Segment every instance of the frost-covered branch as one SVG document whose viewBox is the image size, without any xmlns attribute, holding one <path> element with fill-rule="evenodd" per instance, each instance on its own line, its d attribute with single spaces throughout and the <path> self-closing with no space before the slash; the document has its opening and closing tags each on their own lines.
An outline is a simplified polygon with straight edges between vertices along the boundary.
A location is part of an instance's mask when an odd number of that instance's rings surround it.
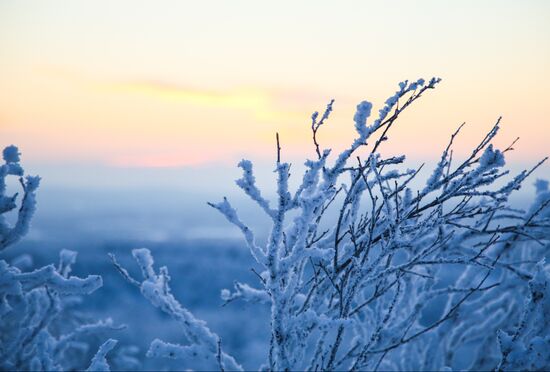
<svg viewBox="0 0 550 372">
<path fill-rule="evenodd" d="M 118 341 L 113 339 L 110 339 L 101 345 L 99 349 L 93 358 L 90 365 L 86 371 L 103 371 L 110 372 L 110 367 L 106 359 L 107 353 L 111 351 L 116 345 Z"/>
<path fill-rule="evenodd" d="M 441 80 L 434 79 L 400 83 L 397 91 L 388 98 L 375 119 L 369 122 L 373 105 L 366 100 L 360 103 L 353 119 L 357 135 L 351 145 L 329 162 L 330 149 L 323 150 L 317 139 L 318 129 L 328 121 L 334 101 L 330 102 L 320 120 L 317 112 L 312 115 L 312 137 L 317 160 L 307 160 L 303 180 L 294 193 L 288 189 L 289 164 L 276 161 L 277 184 L 276 207 L 256 188 L 250 161 L 240 162 L 244 175 L 237 183 L 271 218 L 271 232 L 265 246 L 257 246 L 251 229 L 237 215 L 226 199 L 213 206 L 242 231 L 253 255 L 266 271 L 260 274 L 259 288 L 241 283 L 235 284 L 235 291 L 222 290 L 222 298 L 226 303 L 238 299 L 271 305 L 271 342 L 265 366 L 270 370 L 397 369 L 437 369 L 453 365 L 457 347 L 474 340 L 491 352 L 473 355 L 470 365 L 479 369 L 496 368 L 499 358 L 496 339 L 498 330 L 520 315 L 519 301 L 533 275 L 534 264 L 542 257 L 549 244 L 547 183 L 537 182 L 540 195 L 530 213 L 508 207 L 508 198 L 546 159 L 517 175 L 499 188 L 493 185 L 510 174 L 505 168 L 505 155 L 515 143 L 501 151 L 492 143 L 501 125 L 500 117 L 467 158 L 460 162 L 453 158 L 453 144 L 464 123 L 453 134 L 424 187 L 413 191 L 410 180 L 418 177 L 423 167 L 403 169 L 404 156 L 384 158 L 378 152 L 403 111 Z M 440 315 L 427 325 L 422 320 L 435 304 L 437 299 L 444 304 Z M 491 319 L 492 323 L 482 322 L 488 309 L 499 309 Z M 456 276 L 452 282 L 443 283 L 446 270 Z M 477 333 L 481 323 L 492 332 Z M 437 349 L 437 358 L 427 354 Z M 359 149 L 367 150 L 362 160 Z M 291 210 L 294 218 L 286 218 Z"/>
<path fill-rule="evenodd" d="M 81 296 L 91 294 L 102 286 L 102 278 L 97 275 L 89 275 L 84 278 L 70 275 L 78 253 L 69 250 L 61 250 L 57 267 L 52 264 L 26 271 L 18 267 L 16 260 L 10 262 L 2 257 L 0 263 L 0 370 L 83 370 L 89 362 L 87 351 L 94 342 L 94 337 L 123 328 L 113 325 L 112 319 L 84 324 L 81 318 L 71 307 Z M 27 234 L 36 206 L 36 193 L 40 181 L 39 177 L 24 176 L 24 170 L 20 163 L 20 152 L 14 145 L 5 148 L 3 152 L 4 164 L 0 166 L 0 251 L 16 243 Z M 7 195 L 7 176 L 17 176 L 24 194 L 18 206 L 17 201 L 18 194 Z M 15 224 L 11 227 L 6 220 L 6 214 L 12 212 L 17 214 Z M 25 254 L 25 266 L 33 267 L 32 257 Z M 93 370 L 98 370 L 99 364 L 92 363 Z M 71 325 L 77 326 L 71 330 Z"/>
<path fill-rule="evenodd" d="M 171 292 L 169 284 L 170 278 L 167 267 L 161 267 L 158 273 L 153 269 L 154 261 L 149 249 L 142 248 L 132 250 L 133 256 L 141 271 L 143 279 L 139 285 L 142 295 L 153 305 L 172 317 L 180 326 L 185 338 L 190 344 L 186 346 L 169 343 L 156 339 L 152 342 L 147 353 L 148 357 L 160 357 L 187 360 L 193 358 L 198 358 L 216 363 L 219 350 L 219 337 L 208 328 L 205 322 L 197 318 L 177 301 Z M 227 370 L 243 370 L 233 357 L 222 351 L 221 356 L 221 365 Z M 126 270 L 121 267 L 116 260 L 115 256 L 111 253 L 110 257 L 118 270 L 127 281 L 130 277 Z M 130 279 L 130 283 L 134 284 L 135 279 Z"/>
<path fill-rule="evenodd" d="M 40 177 L 34 176 L 27 176 L 23 179 L 24 171 L 20 163 L 20 153 L 16 146 L 10 145 L 3 150 L 3 159 L 5 163 L 0 166 L 0 251 L 17 242 L 28 232 L 31 220 L 34 214 L 36 207 L 36 192 L 40 183 Z M 23 192 L 22 202 L 18 210 L 16 223 L 12 226 L 7 223 L 3 214 L 17 208 L 16 201 L 18 194 L 10 195 L 6 195 L 6 178 L 9 176 L 18 176 Z"/>
</svg>

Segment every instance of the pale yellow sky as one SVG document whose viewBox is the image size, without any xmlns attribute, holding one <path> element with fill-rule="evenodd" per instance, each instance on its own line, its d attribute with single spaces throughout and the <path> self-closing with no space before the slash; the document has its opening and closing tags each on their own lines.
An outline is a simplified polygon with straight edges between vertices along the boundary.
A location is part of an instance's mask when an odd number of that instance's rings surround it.
<svg viewBox="0 0 550 372">
<path fill-rule="evenodd" d="M 314 154 L 308 130 L 311 111 L 322 110 L 329 98 L 336 98 L 334 116 L 321 134 L 321 142 L 328 147 L 342 148 L 353 140 L 353 107 L 364 98 L 381 106 L 400 80 L 441 76 L 444 81 L 407 112 L 385 148 L 386 152 L 407 154 L 414 158 L 437 158 L 453 130 L 463 121 L 469 123 L 456 147 L 463 153 L 502 115 L 503 129 L 497 143 L 507 145 L 517 136 L 522 137 L 511 160 L 531 162 L 548 154 L 550 138 L 550 111 L 547 88 L 550 84 L 550 1 L 281 1 L 275 2 L 245 1 L 0 1 L 0 136 L 3 145 L 17 143 L 29 161 L 36 163 L 86 163 L 119 166 L 176 166 L 233 163 L 241 157 L 267 159 L 273 156 L 274 133 L 279 130 L 287 157 L 300 159 Z"/>
</svg>

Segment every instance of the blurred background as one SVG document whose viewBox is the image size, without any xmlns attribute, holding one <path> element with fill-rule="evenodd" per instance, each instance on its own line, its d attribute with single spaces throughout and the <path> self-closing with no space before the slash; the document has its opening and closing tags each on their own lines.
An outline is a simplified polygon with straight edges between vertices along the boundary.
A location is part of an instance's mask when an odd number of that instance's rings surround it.
<svg viewBox="0 0 550 372">
<path fill-rule="evenodd" d="M 126 263 L 132 248 L 146 246 L 172 271 L 176 296 L 228 340 L 230 350 L 243 357 L 250 368 L 259 360 L 268 338 L 260 324 L 269 315 L 239 303 L 220 308 L 219 289 L 232 286 L 233 279 L 256 281 L 250 269 L 253 265 L 236 230 L 205 203 L 228 195 L 245 220 L 258 229 L 260 240 L 269 232 L 267 222 L 239 192 L 233 181 L 240 176 L 235 164 L 243 157 L 255 161 L 259 185 L 271 196 L 274 189 L 275 132 L 280 132 L 283 160 L 293 162 L 293 175 L 298 177 L 304 160 L 315 155 L 309 130 L 311 112 L 322 111 L 330 98 L 336 100 L 331 118 L 319 133 L 321 146 L 338 150 L 350 144 L 354 137 L 352 117 L 357 103 L 366 98 L 380 108 L 401 80 L 437 76 L 444 80 L 435 91 L 430 91 L 404 115 L 381 150 L 384 155 L 407 154 L 409 167 L 436 163 L 451 133 L 463 122 L 468 123 L 456 143 L 456 158 L 465 157 L 501 114 L 504 118 L 497 144 L 506 148 L 517 136 L 521 137 L 507 161 L 516 173 L 548 155 L 550 107 L 547 102 L 550 79 L 550 1 L 339 1 L 280 1 L 272 3 L 253 1 L 54 1 L 0 0 L 0 145 L 18 144 L 27 172 L 44 178 L 39 194 L 39 207 L 30 236 L 7 254 L 33 253 L 38 264 L 52 261 L 62 247 L 80 251 L 77 274 L 102 273 L 107 285 L 95 294 L 96 311 L 131 325 L 122 336 L 144 348 L 154 337 L 179 340 L 168 322 L 118 277 L 107 261 L 106 252 L 115 251 Z M 533 193 L 530 181 L 512 202 L 524 207 Z M 259 319 L 246 329 L 227 319 L 251 319 Z M 140 307 L 138 316 L 130 317 L 120 304 Z M 532 178 L 548 176 L 550 167 L 545 164 Z M 152 322 L 147 327 L 139 321 L 144 315 Z"/>
</svg>

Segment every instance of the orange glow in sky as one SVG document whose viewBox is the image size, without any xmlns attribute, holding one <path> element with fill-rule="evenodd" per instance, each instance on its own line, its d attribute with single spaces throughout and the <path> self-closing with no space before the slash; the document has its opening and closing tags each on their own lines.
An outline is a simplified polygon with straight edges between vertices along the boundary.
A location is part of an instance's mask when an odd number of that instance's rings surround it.
<svg viewBox="0 0 550 372">
<path fill-rule="evenodd" d="M 520 135 L 515 161 L 531 161 L 547 155 L 550 136 L 548 89 L 550 79 L 550 2 L 546 1 L 417 1 L 276 2 L 269 5 L 251 1 L 218 2 L 52 1 L 5 1 L 0 2 L 0 135 L 3 145 L 17 143 L 23 150 L 27 161 L 38 163 L 89 163 L 128 167 L 164 167 L 226 163 L 233 163 L 241 157 L 268 159 L 273 156 L 274 132 L 280 132 L 286 156 L 300 158 L 313 155 L 309 130 L 310 112 L 322 109 L 331 98 L 336 98 L 334 115 L 319 137 L 326 147 L 342 148 L 353 140 L 353 107 L 364 98 L 381 106 L 400 80 L 436 76 L 444 78 L 439 88 L 430 92 L 402 117 L 401 125 L 391 134 L 385 151 L 421 158 L 437 158 L 452 131 L 465 120 L 468 124 L 456 148 L 463 153 L 502 115 L 504 127 L 498 143 L 506 145 Z"/>
</svg>

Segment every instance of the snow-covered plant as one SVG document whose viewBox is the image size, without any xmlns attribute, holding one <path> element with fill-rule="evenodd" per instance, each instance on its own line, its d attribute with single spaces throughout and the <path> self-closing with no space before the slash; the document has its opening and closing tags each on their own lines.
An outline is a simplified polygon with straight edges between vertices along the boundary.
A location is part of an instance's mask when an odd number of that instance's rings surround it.
<svg viewBox="0 0 550 372">
<path fill-rule="evenodd" d="M 24 171 L 20 164 L 20 153 L 16 146 L 10 145 L 3 150 L 3 159 L 5 162 L 0 168 L 0 251 L 17 242 L 28 232 L 29 226 L 36 207 L 36 196 L 35 194 L 40 182 L 40 177 L 34 176 L 28 176 L 23 179 Z M 17 207 L 16 201 L 18 193 L 10 196 L 6 195 L 6 178 L 9 176 L 18 176 L 24 193 L 17 217 L 17 221 L 12 227 L 6 222 L 5 214 L 9 212 Z"/>
<path fill-rule="evenodd" d="M 157 275 L 154 268 L 154 260 L 148 249 L 142 248 L 132 250 L 134 258 L 142 271 L 143 281 L 138 281 L 130 276 L 127 270 L 118 263 L 114 255 L 110 254 L 111 260 L 121 275 L 130 283 L 140 288 L 142 295 L 156 307 L 168 315 L 179 324 L 184 337 L 188 340 L 189 345 L 181 345 L 164 342 L 158 339 L 153 340 L 147 353 L 147 357 L 155 357 L 177 359 L 187 361 L 199 358 L 207 362 L 210 361 L 210 365 L 222 370 L 242 370 L 241 366 L 237 363 L 233 357 L 222 351 L 220 337 L 211 331 L 204 321 L 198 319 L 187 309 L 180 304 L 172 294 L 169 284 L 170 278 L 166 266 L 161 267 Z"/>
<path fill-rule="evenodd" d="M 90 275 L 85 278 L 70 276 L 72 266 L 76 260 L 77 252 L 61 250 L 58 267 L 51 264 L 26 273 L 17 266 L 27 266 L 31 264 L 29 255 L 10 263 L 3 259 L 0 260 L 0 370 L 58 370 L 83 369 L 89 361 L 82 360 L 89 354 L 89 336 L 115 328 L 111 319 L 84 324 L 73 312 L 72 307 L 79 302 L 81 295 L 92 293 L 102 285 L 102 278 L 97 275 Z M 20 163 L 20 155 L 16 146 L 7 146 L 3 152 L 4 164 L 0 166 L 0 250 L 4 250 L 19 241 L 28 231 L 30 222 L 36 208 L 36 193 L 41 178 L 28 176 L 23 179 L 24 171 Z M 18 194 L 7 195 L 6 177 L 18 175 L 23 192 L 23 197 L 18 210 L 16 222 L 11 227 L 5 217 L 7 213 L 18 207 L 16 201 Z M 98 353 L 102 353 L 103 347 Z"/>
<path fill-rule="evenodd" d="M 529 282 L 529 293 L 518 325 L 511 335 L 504 331 L 498 331 L 498 339 L 501 352 L 501 358 L 498 366 L 499 370 L 507 369 L 518 370 L 548 370 L 550 357 L 550 274 L 544 267 L 544 259 L 536 265 L 536 270 Z"/>
<path fill-rule="evenodd" d="M 387 99 L 375 118 L 371 119 L 372 104 L 366 101 L 359 103 L 354 119 L 357 135 L 348 148 L 332 158 L 330 149 L 322 149 L 317 133 L 330 117 L 334 101 L 330 102 L 322 115 L 314 112 L 311 125 L 315 158 L 305 162 L 306 170 L 298 187 L 294 191 L 289 188 L 290 164 L 281 161 L 281 148 L 277 137 L 277 196 L 274 204 L 258 189 L 251 161 L 243 160 L 238 164 L 244 175 L 235 182 L 265 213 L 271 222 L 271 233 L 263 245 L 225 197 L 220 203 L 209 203 L 242 232 L 251 254 L 261 269 L 257 284 L 236 283 L 233 291 L 222 290 L 222 300 L 228 302 L 240 299 L 271 309 L 271 338 L 262 369 L 274 371 L 292 370 L 436 370 L 445 368 L 494 369 L 550 369 L 550 329 L 550 274 L 544 259 L 550 246 L 550 195 L 546 181 L 537 181 L 537 197 L 531 209 L 524 211 L 509 207 L 508 198 L 544 160 L 506 181 L 505 156 L 515 142 L 506 149 L 496 149 L 492 142 L 500 127 L 500 118 L 467 157 L 458 163 L 453 157 L 453 142 L 462 126 L 453 135 L 423 187 L 413 190 L 412 183 L 423 167 L 404 169 L 405 156 L 383 157 L 379 151 L 402 112 L 441 81 L 437 78 L 400 83 L 397 92 Z M 170 291 L 168 271 L 164 266 L 156 273 L 149 250 L 139 249 L 132 252 L 142 271 L 143 280 L 137 281 L 111 257 L 119 272 L 130 282 L 139 287 L 147 299 L 178 322 L 185 336 L 186 345 L 176 345 L 154 340 L 147 355 L 182 359 L 182 369 L 194 358 L 211 359 L 213 369 L 240 369 L 239 363 L 222 351 L 220 339 L 176 300 Z"/>
</svg>

